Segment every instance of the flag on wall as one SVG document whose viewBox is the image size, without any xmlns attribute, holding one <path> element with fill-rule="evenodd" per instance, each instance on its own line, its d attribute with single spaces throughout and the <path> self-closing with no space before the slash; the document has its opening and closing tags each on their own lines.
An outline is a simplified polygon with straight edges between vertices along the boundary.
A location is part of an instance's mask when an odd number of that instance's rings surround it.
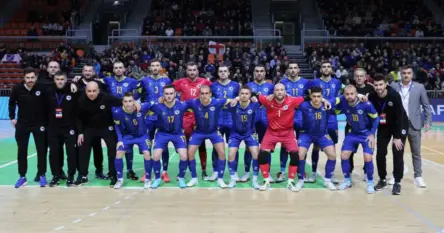
<svg viewBox="0 0 444 233">
<path fill-rule="evenodd" d="M 224 55 L 225 53 L 225 45 L 212 41 L 210 41 L 209 44 L 208 49 L 209 47 L 209 53 L 211 54 Z"/>
<path fill-rule="evenodd" d="M 19 63 L 21 62 L 21 58 L 20 54 L 5 54 L 1 61 L 3 63 Z"/>
</svg>

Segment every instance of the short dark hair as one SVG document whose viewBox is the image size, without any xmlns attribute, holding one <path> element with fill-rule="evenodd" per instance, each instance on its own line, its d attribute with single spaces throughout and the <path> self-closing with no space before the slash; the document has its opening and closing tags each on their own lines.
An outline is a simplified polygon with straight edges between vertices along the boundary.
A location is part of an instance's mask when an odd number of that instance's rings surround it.
<svg viewBox="0 0 444 233">
<path fill-rule="evenodd" d="M 320 62 L 321 67 L 322 65 L 327 63 L 331 65 L 331 62 L 328 60 L 324 60 Z"/>
<path fill-rule="evenodd" d="M 170 84 L 166 85 L 163 87 L 163 90 L 170 89 L 171 88 L 175 90 L 176 92 L 176 87 L 175 89 L 174 85 Z"/>
<path fill-rule="evenodd" d="M 28 67 L 23 70 L 24 75 L 28 75 L 26 74 L 32 73 L 36 74 L 36 70 L 35 69 L 31 67 Z"/>
<path fill-rule="evenodd" d="M 252 88 L 251 90 L 250 86 L 246 85 L 242 85 L 240 89 L 241 90 L 249 90 L 250 92 L 251 94 L 252 92 Z"/>
<path fill-rule="evenodd" d="M 198 64 L 193 61 L 189 61 L 188 63 L 187 61 L 186 68 L 188 68 L 188 66 L 198 66 L 196 65 Z"/>
<path fill-rule="evenodd" d="M 255 65 L 254 69 L 259 68 L 264 68 L 265 71 L 265 66 L 262 64 L 257 64 L 259 65 Z"/>
<path fill-rule="evenodd" d="M 387 82 L 387 78 L 382 74 L 380 73 L 378 73 L 374 75 L 373 80 L 376 81 L 383 81 Z"/>
<path fill-rule="evenodd" d="M 322 87 L 316 86 L 312 87 L 311 86 L 310 93 L 310 94 L 315 93 L 321 93 L 321 95 L 323 91 Z"/>
<path fill-rule="evenodd" d="M 54 76 L 54 77 L 59 76 L 64 76 L 66 79 L 67 77 L 66 73 L 62 72 L 63 71 L 59 71 L 55 73 Z"/>
<path fill-rule="evenodd" d="M 88 64 L 84 64 L 83 67 L 83 68 L 86 67 L 93 67 L 94 69 L 94 65 L 90 63 L 86 63 Z"/>
<path fill-rule="evenodd" d="M 402 65 L 401 70 L 412 69 L 413 69 L 412 65 L 404 65 L 406 66 L 403 66 Z"/>
<path fill-rule="evenodd" d="M 217 72 L 218 71 L 219 71 L 220 68 L 227 68 L 229 72 L 229 67 L 227 65 L 223 64 L 219 65 Z"/>
<path fill-rule="evenodd" d="M 288 63 L 288 67 L 292 64 L 296 64 L 299 68 L 299 64 L 294 60 L 290 60 Z"/>
<path fill-rule="evenodd" d="M 133 92 L 127 91 L 129 92 L 125 92 L 123 96 L 124 97 L 133 97 L 134 99 L 134 95 Z"/>
<path fill-rule="evenodd" d="M 157 63 L 161 64 L 161 61 L 157 59 L 152 59 L 150 62 L 150 67 L 152 63 L 159 62 Z"/>
</svg>

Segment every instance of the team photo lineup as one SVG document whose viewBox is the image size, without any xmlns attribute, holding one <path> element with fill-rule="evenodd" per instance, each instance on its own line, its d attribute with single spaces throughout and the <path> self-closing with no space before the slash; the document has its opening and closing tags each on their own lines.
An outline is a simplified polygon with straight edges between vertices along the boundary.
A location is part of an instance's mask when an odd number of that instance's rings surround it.
<svg viewBox="0 0 444 233">
<path fill-rule="evenodd" d="M 432 123 L 429 101 L 423 85 L 413 81 L 413 68 L 407 65 L 400 69 L 401 81 L 389 83 L 384 74 L 373 75 L 373 83 L 366 82 L 366 70 L 361 68 L 354 69 L 354 81 L 346 85 L 335 77 L 329 60 L 320 63 L 320 78 L 310 80 L 299 76 L 299 65 L 289 61 L 285 77 L 275 83 L 265 80 L 266 68 L 262 65 L 256 65 L 253 70 L 254 81 L 242 85 L 232 80 L 229 67 L 222 64 L 216 68 L 217 80 L 198 77 L 198 65 L 192 61 L 186 64 L 186 77 L 173 81 L 161 73 L 161 60 L 150 60 L 149 75 L 138 80 L 125 76 L 126 66 L 121 62 L 113 62 L 113 76 L 98 79 L 92 65 L 84 65 L 81 75 L 68 82 L 67 74 L 60 71 L 60 64 L 52 60 L 48 65 L 49 79 L 40 79 L 33 68 L 24 68 L 23 81 L 13 88 L 9 100 L 9 117 L 14 128 L 17 145 L 18 179 L 14 188 L 21 188 L 30 182 L 37 182 L 42 187 L 56 187 L 65 179 L 68 187 L 87 185 L 90 160 L 93 153 L 96 179 L 109 180 L 109 186 L 117 190 L 125 186 L 125 180 L 140 180 L 143 189 L 156 189 L 176 178 L 179 188 L 199 187 L 199 182 L 215 182 L 220 189 L 235 188 L 237 183 L 251 182 L 251 189 L 267 191 L 276 183 L 286 182 L 286 188 L 293 192 L 300 192 L 306 183 L 314 183 L 320 175 L 326 189 L 333 191 L 351 188 L 357 181 L 350 178 L 354 168 L 354 162 L 363 156 L 365 192 L 371 195 L 392 185 L 392 195 L 401 195 L 401 183 L 404 173 L 404 149 L 407 139 L 410 145 L 414 169 L 414 184 L 422 189 L 426 187 L 422 174 L 420 145 L 422 128 L 430 129 Z M 27 180 L 27 160 L 31 134 L 34 138 L 37 155 L 37 174 L 32 181 Z M 168 174 L 171 147 L 179 157 L 178 174 Z M 347 118 L 344 141 L 339 141 L 338 117 L 341 113 Z M 391 145 L 393 156 L 393 178 L 387 177 L 386 157 Z M 137 174 L 133 168 L 134 160 L 142 159 L 137 153 L 143 156 L 143 173 Z M 327 158 L 323 175 L 317 172 L 319 159 L 324 153 Z M 107 149 L 108 168 L 104 170 L 102 146 Z M 271 160 L 280 160 L 280 171 L 271 170 Z M 339 162 L 343 177 L 333 176 Z M 419 113 L 412 106 L 423 106 L 424 117 Z M 311 161 L 311 173 L 305 173 L 307 161 Z M 207 155 L 208 144 L 204 141 L 212 142 L 212 153 Z M 280 156 L 271 156 L 280 143 Z M 230 180 L 223 180 L 228 166 Z M 200 177 L 198 173 L 196 154 L 200 162 Z M 245 153 L 238 153 L 243 141 Z M 241 158 L 244 165 L 243 169 L 237 167 Z M 48 161 L 52 178 L 47 177 Z M 63 170 L 65 159 L 67 163 L 67 173 Z M 188 170 L 191 176 L 188 181 L 185 177 Z M 376 171 L 379 178 L 378 182 L 373 178 Z"/>
</svg>

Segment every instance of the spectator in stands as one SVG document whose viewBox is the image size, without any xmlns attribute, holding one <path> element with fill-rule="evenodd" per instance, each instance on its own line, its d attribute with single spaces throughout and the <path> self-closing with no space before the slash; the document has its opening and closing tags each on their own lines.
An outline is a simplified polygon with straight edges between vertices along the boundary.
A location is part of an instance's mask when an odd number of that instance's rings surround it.
<svg viewBox="0 0 444 233">
<path fill-rule="evenodd" d="M 31 27 L 28 31 L 27 35 L 31 37 L 34 37 L 39 36 L 37 31 L 34 26 L 31 26 Z"/>
<path fill-rule="evenodd" d="M 339 78 L 343 77 L 347 78 L 348 77 L 348 73 L 347 70 L 345 70 L 343 66 L 339 66 L 341 67 L 335 72 L 336 77 Z"/>
</svg>

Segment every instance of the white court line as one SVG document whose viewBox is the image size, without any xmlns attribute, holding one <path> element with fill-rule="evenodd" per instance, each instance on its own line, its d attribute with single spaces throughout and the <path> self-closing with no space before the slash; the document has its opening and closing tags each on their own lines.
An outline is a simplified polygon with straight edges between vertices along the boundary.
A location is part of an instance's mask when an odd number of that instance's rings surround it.
<svg viewBox="0 0 444 233">
<path fill-rule="evenodd" d="M 103 211 L 105 211 L 109 209 L 111 207 L 107 207 L 103 208 Z"/>
<path fill-rule="evenodd" d="M 0 166 L 0 170 L 2 168 L 4 168 L 17 163 L 17 160 L 16 160 L 9 162 Z M 32 154 L 28 156 L 27 155 L 27 159 L 29 159 L 36 156 L 37 154 L 38 153 L 33 153 L 35 154 Z"/>
<path fill-rule="evenodd" d="M 119 201 L 115 202 L 115 205 L 117 205 L 121 203 L 122 202 Z"/>
<path fill-rule="evenodd" d="M 98 213 L 93 213 L 89 214 L 90 217 L 92 217 L 96 215 Z"/>
<path fill-rule="evenodd" d="M 444 165 L 427 159 L 424 159 L 422 156 L 422 160 L 424 160 L 429 163 L 439 167 L 444 168 Z M 439 154 L 444 155 L 444 153 L 430 148 L 425 146 L 420 146 L 425 149 Z"/>
<path fill-rule="evenodd" d="M 53 230 L 57 231 L 62 229 L 66 226 L 61 226 L 56 228 Z"/>
<path fill-rule="evenodd" d="M 75 220 L 71 223 L 77 223 L 81 221 L 82 221 L 82 219 L 78 219 L 76 220 Z"/>
</svg>

